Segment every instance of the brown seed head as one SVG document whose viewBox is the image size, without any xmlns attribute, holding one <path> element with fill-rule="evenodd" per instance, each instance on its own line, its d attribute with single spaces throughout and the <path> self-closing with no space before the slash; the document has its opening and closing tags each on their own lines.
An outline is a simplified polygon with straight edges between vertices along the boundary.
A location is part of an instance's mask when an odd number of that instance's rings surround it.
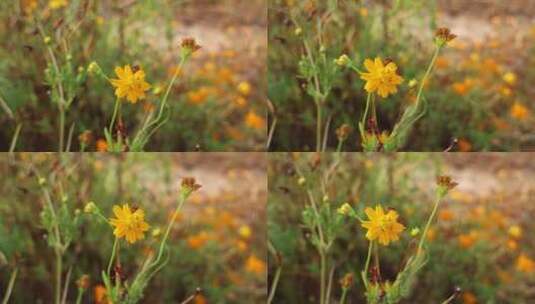
<svg viewBox="0 0 535 304">
<path fill-rule="evenodd" d="M 457 182 L 453 181 L 451 177 L 449 176 L 438 176 L 436 180 L 436 182 L 439 187 L 443 187 L 447 189 L 448 190 L 450 190 L 456 187 L 458 184 Z"/>
<path fill-rule="evenodd" d="M 435 34 L 435 41 L 441 45 L 442 46 L 453 40 L 458 36 L 452 33 L 451 33 L 450 29 L 446 28 L 438 28 Z"/>
<path fill-rule="evenodd" d="M 197 44 L 196 40 L 193 38 L 191 38 L 187 37 L 189 38 L 184 38 L 181 43 L 181 47 L 186 50 L 188 50 L 190 54 L 191 54 L 195 52 L 201 48 L 201 46 Z"/>
<path fill-rule="evenodd" d="M 78 138 L 80 143 L 82 143 L 86 145 L 88 145 L 92 142 L 93 138 L 93 135 L 91 130 L 86 130 L 80 134 Z"/>
<path fill-rule="evenodd" d="M 347 124 L 343 124 L 343 125 L 339 127 L 336 131 L 336 134 L 339 141 L 345 141 L 351 131 L 351 127 Z"/>
<path fill-rule="evenodd" d="M 88 289 L 90 285 L 90 279 L 89 275 L 84 274 L 76 281 L 76 285 L 81 289 Z"/>
<path fill-rule="evenodd" d="M 185 191 L 186 191 L 190 193 L 195 191 L 201 188 L 201 185 L 196 183 L 196 182 L 195 178 L 190 177 L 186 177 L 182 179 L 181 186 L 184 192 Z"/>
<path fill-rule="evenodd" d="M 353 283 L 354 277 L 352 273 L 348 273 L 344 275 L 344 277 L 340 280 L 340 284 L 343 289 L 349 289 Z"/>
</svg>

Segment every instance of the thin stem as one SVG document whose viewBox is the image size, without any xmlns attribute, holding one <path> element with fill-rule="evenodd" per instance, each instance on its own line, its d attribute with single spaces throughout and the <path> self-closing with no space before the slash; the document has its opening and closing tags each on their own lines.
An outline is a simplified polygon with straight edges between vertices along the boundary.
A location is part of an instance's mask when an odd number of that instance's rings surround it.
<svg viewBox="0 0 535 304">
<path fill-rule="evenodd" d="M 322 304 L 326 303 L 325 300 L 325 292 L 326 284 L 325 280 L 326 264 L 326 258 L 324 253 L 322 249 L 320 252 L 320 298 L 321 296 L 320 303 Z"/>
<path fill-rule="evenodd" d="M 60 252 L 59 249 L 55 249 L 56 261 L 56 290 L 55 295 L 56 303 L 59 304 L 61 303 L 61 284 L 62 280 L 61 276 L 62 272 L 62 257 Z"/>
<path fill-rule="evenodd" d="M 345 140 L 339 140 L 338 143 L 336 151 L 337 155 L 339 155 L 342 149 L 342 148 L 344 141 Z"/>
<path fill-rule="evenodd" d="M 59 111 L 59 116 L 60 121 L 59 132 L 59 151 L 61 154 L 64 150 L 64 142 L 65 116 L 65 112 L 62 104 L 60 102 Z"/>
<path fill-rule="evenodd" d="M 275 295 L 275 294 L 282 270 L 282 266 L 279 266 L 276 271 L 272 284 L 268 299 L 267 304 L 271 304 Z"/>
<path fill-rule="evenodd" d="M 364 282 L 365 287 L 367 288 L 368 284 L 368 278 L 367 280 L 369 266 L 371 258 L 373 246 L 373 241 L 370 241 L 369 244 L 368 252 L 365 264 L 364 272 L 363 270 L 362 274 L 362 278 Z"/>
<path fill-rule="evenodd" d="M 68 287 L 70 279 L 72 272 L 72 266 L 70 266 L 66 276 L 63 289 L 63 293 L 61 303 L 64 304 L 66 303 L 68 292 Z"/>
<path fill-rule="evenodd" d="M 114 109 L 112 117 L 109 128 L 109 133 L 113 135 L 113 129 L 116 118 L 117 115 L 120 102 L 119 98 L 116 98 Z"/>
<path fill-rule="evenodd" d="M 116 236 L 114 243 L 111 256 L 108 264 L 107 271 L 108 276 L 110 276 L 111 270 L 112 265 L 116 254 L 118 242 L 118 238 Z"/>
<path fill-rule="evenodd" d="M 335 270 L 335 266 L 332 266 L 330 271 L 329 272 L 329 276 L 328 280 L 326 293 L 325 298 L 325 302 L 326 304 L 330 303 L 330 297 L 332 289 L 332 284 Z"/>
<path fill-rule="evenodd" d="M 371 103 L 372 109 L 371 107 L 372 113 L 372 118 L 375 124 L 378 125 L 376 109 L 376 105 L 375 102 L 376 98 L 374 94 L 373 94 L 371 99 Z"/>
<path fill-rule="evenodd" d="M 160 119 L 163 112 L 164 107 L 166 103 L 171 90 L 186 60 L 187 59 L 183 56 L 180 60 L 180 61 L 168 86 L 165 94 L 160 105 L 160 109 L 156 120 Z"/>
<path fill-rule="evenodd" d="M 322 135 L 322 107 L 319 101 L 316 101 L 316 110 L 317 114 L 316 119 L 316 152 L 321 152 Z"/>
<path fill-rule="evenodd" d="M 150 266 L 157 265 L 160 260 L 168 237 L 171 229 L 182 206 L 187 198 L 187 196 L 181 195 L 180 196 L 180 200 L 177 207 L 174 212 L 172 217 L 168 225 L 160 246 L 157 258 Z"/>
<path fill-rule="evenodd" d="M 78 293 L 76 301 L 76 304 L 81 304 L 82 298 L 85 290 L 82 288 L 78 288 Z"/>
<path fill-rule="evenodd" d="M 418 256 L 420 254 L 430 226 L 433 219 L 438 209 L 438 208 L 441 198 L 439 197 L 438 196 L 435 202 L 433 210 L 427 222 L 420 240 L 419 243 L 417 252 Z"/>
<path fill-rule="evenodd" d="M 18 268 L 15 268 L 10 277 L 10 278 L 7 289 L 2 301 L 2 304 L 7 304 L 11 295 L 14 285 L 18 272 Z"/>
<path fill-rule="evenodd" d="M 65 148 L 65 152 L 69 152 L 71 147 L 73 134 L 74 130 L 75 123 L 73 123 L 69 129 L 69 132 L 67 138 L 67 143 Z"/>
<path fill-rule="evenodd" d="M 364 114 L 361 120 L 361 124 L 363 125 L 365 132 L 366 126 L 366 122 L 369 109 L 369 105 L 370 107 L 372 93 L 368 93 L 367 99 L 366 101 L 366 105 Z"/>
<path fill-rule="evenodd" d="M 342 288 L 342 294 L 339 304 L 344 304 L 345 302 L 348 290 L 348 288 Z"/>
<path fill-rule="evenodd" d="M 21 123 L 17 125 L 16 129 L 11 142 L 9 152 L 12 153 L 15 151 L 16 145 L 18 138 L 20 132 L 22 127 L 22 123 Z"/>
<path fill-rule="evenodd" d="M 441 47 L 437 46 L 431 61 L 421 82 L 420 85 L 417 95 L 416 100 L 416 108 L 418 108 L 425 84 L 431 73 L 439 54 Z"/>
</svg>

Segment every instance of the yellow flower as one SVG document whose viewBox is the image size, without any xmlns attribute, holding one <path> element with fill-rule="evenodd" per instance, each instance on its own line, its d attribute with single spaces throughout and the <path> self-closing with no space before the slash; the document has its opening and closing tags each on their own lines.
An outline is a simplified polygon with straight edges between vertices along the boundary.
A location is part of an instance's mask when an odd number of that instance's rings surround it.
<svg viewBox="0 0 535 304">
<path fill-rule="evenodd" d="M 56 9 L 67 6 L 68 4 L 67 0 L 50 0 L 48 5 L 50 9 Z"/>
<path fill-rule="evenodd" d="M 516 265 L 516 269 L 521 272 L 527 273 L 531 273 L 535 271 L 535 261 L 534 261 L 529 257 L 524 254 L 522 254 L 517 258 Z"/>
<path fill-rule="evenodd" d="M 375 209 L 368 207 L 364 210 L 370 221 L 363 221 L 361 225 L 368 230 L 365 237 L 371 241 L 378 240 L 380 244 L 387 246 L 390 242 L 398 240 L 400 234 L 405 228 L 402 224 L 398 223 L 398 213 L 393 210 L 389 210 L 386 214 L 380 205 L 376 205 Z"/>
<path fill-rule="evenodd" d="M 144 232 L 149 230 L 149 225 L 145 222 L 144 217 L 144 213 L 142 209 L 132 210 L 127 203 L 122 206 L 115 205 L 112 210 L 117 218 L 110 219 L 110 224 L 115 227 L 114 231 L 114 235 L 118 238 L 124 237 L 129 243 L 133 243 L 144 238 Z"/>
<path fill-rule="evenodd" d="M 142 69 L 138 69 L 134 72 L 129 64 L 123 67 L 125 68 L 117 67 L 115 68 L 115 72 L 119 79 L 111 79 L 110 81 L 115 88 L 116 86 L 115 95 L 119 98 L 125 98 L 132 103 L 135 103 L 145 97 L 145 92 L 151 87 L 145 80 L 145 74 Z"/>
<path fill-rule="evenodd" d="M 251 236 L 252 232 L 250 227 L 248 225 L 244 225 L 240 227 L 238 231 L 239 234 L 242 238 L 247 239 Z"/>
<path fill-rule="evenodd" d="M 508 230 L 509 235 L 514 238 L 517 239 L 521 238 L 522 234 L 522 229 L 521 227 L 517 225 L 512 225 Z"/>
<path fill-rule="evenodd" d="M 503 80 L 510 85 L 515 85 L 517 80 L 517 78 L 516 74 L 512 72 L 509 72 L 503 75 Z"/>
<path fill-rule="evenodd" d="M 511 109 L 511 116 L 519 120 L 523 120 L 526 119 L 529 113 L 528 109 L 522 104 L 518 102 L 515 102 Z"/>
<path fill-rule="evenodd" d="M 384 64 L 381 58 L 377 57 L 373 62 L 371 59 L 366 59 L 364 63 L 365 66 L 368 71 L 367 73 L 361 73 L 361 79 L 366 81 L 365 90 L 369 93 L 377 92 L 381 97 L 385 98 L 397 92 L 397 86 L 403 82 L 403 78 L 397 74 L 397 66 L 395 63 L 391 62 Z"/>
<path fill-rule="evenodd" d="M 251 86 L 248 82 L 244 81 L 239 83 L 237 89 L 242 95 L 247 96 L 251 93 Z"/>
</svg>

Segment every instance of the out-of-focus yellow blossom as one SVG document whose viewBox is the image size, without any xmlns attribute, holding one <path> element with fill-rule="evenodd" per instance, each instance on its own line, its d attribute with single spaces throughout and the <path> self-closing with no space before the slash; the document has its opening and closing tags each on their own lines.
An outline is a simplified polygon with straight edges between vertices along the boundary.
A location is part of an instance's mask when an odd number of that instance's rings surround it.
<svg viewBox="0 0 535 304">
<path fill-rule="evenodd" d="M 250 237 L 252 233 L 251 228 L 247 225 L 243 225 L 239 228 L 238 232 L 241 237 L 245 239 L 251 238 Z"/>
<path fill-rule="evenodd" d="M 520 239 L 522 236 L 522 234 L 523 232 L 521 227 L 517 225 L 512 225 L 514 226 L 509 227 L 508 232 L 508 234 L 512 237 L 516 239 Z"/>
<path fill-rule="evenodd" d="M 515 85 L 517 81 L 517 77 L 515 73 L 511 72 L 507 72 L 503 77 L 503 80 L 510 85 Z"/>
<path fill-rule="evenodd" d="M 239 83 L 237 87 L 238 92 L 245 96 L 248 96 L 251 92 L 251 87 L 250 83 L 246 81 L 243 81 Z"/>
<path fill-rule="evenodd" d="M 67 6 L 68 4 L 67 0 L 50 0 L 48 4 L 48 7 L 51 9 L 58 9 Z"/>
</svg>

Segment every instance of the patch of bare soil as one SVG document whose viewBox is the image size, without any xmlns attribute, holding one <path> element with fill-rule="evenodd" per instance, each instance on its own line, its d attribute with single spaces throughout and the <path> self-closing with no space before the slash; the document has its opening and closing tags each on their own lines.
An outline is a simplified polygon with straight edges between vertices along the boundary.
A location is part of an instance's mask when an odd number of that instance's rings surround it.
<svg viewBox="0 0 535 304">
<path fill-rule="evenodd" d="M 532 19 L 535 15 L 535 1 L 529 0 L 439 0 L 438 3 L 441 10 L 453 16 L 463 15 L 464 16 L 470 15 L 480 17 L 487 17 L 487 18 L 500 15 L 511 15 L 524 16 Z"/>
</svg>

